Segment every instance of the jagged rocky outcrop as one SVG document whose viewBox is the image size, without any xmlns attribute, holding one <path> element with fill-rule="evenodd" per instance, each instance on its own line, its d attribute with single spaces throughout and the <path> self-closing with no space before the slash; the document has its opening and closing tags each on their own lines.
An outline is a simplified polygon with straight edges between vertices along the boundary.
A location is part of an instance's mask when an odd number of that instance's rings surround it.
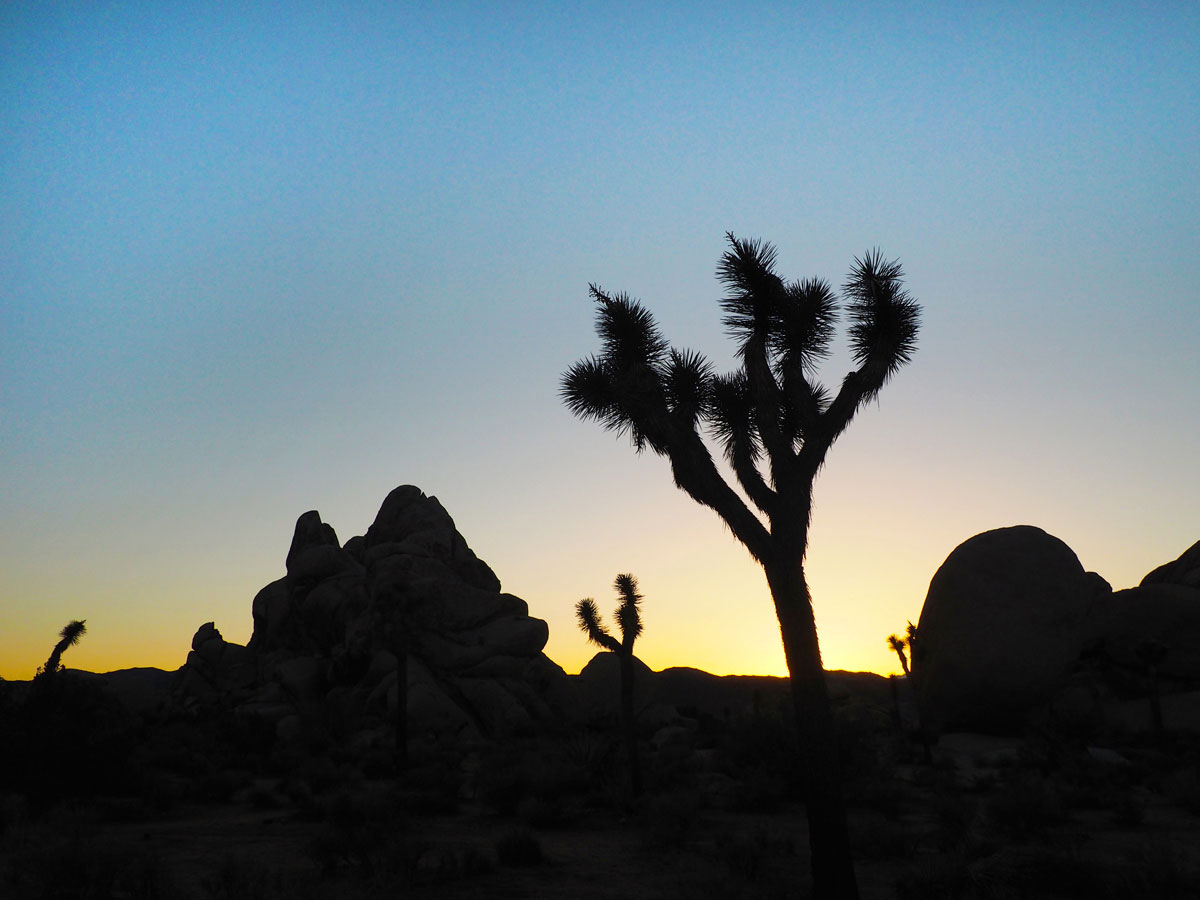
<svg viewBox="0 0 1200 900">
<path fill-rule="evenodd" d="M 362 729 L 377 728 L 396 715 L 398 661 L 403 661 L 410 734 L 471 738 L 532 729 L 555 721 L 568 683 L 563 671 L 541 652 L 549 635 L 545 621 L 530 616 L 525 601 L 502 591 L 498 577 L 471 550 L 440 503 L 413 486 L 402 486 L 389 493 L 367 534 L 340 543 L 334 529 L 313 510 L 299 516 L 285 562 L 286 575 L 260 590 L 252 602 L 254 633 L 245 647 L 224 641 L 212 622 L 200 627 L 176 685 L 176 695 L 189 704 L 219 704 L 276 722 L 281 736 L 300 732 L 307 717 L 318 715 Z"/>
<path fill-rule="evenodd" d="M 1125 725 L 1145 717 L 1129 713 L 1150 691 L 1145 648 L 1155 642 L 1166 649 L 1156 673 L 1161 690 L 1178 695 L 1169 705 L 1183 709 L 1183 697 L 1200 685 L 1200 543 L 1145 577 L 1139 587 L 1114 593 L 1101 576 L 1086 571 L 1066 543 L 1033 526 L 1016 526 L 978 534 L 955 549 L 933 577 L 918 625 L 918 638 L 913 649 L 912 680 L 924 724 L 933 731 L 972 730 L 1016 733 L 1036 719 L 1055 718 L 1068 727 L 1095 730 Z M 1190 716 L 1181 714 L 1177 725 L 1191 731 Z"/>
</svg>

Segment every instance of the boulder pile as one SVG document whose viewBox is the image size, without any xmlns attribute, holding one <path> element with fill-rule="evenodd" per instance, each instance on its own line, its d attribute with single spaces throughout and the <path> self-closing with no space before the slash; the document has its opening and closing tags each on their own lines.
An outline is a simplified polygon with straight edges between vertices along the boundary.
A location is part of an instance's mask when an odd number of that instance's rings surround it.
<svg viewBox="0 0 1200 900">
<path fill-rule="evenodd" d="M 396 716 L 399 683 L 404 688 L 410 735 L 469 739 L 532 730 L 558 717 L 568 678 L 542 651 L 549 634 L 546 622 L 530 616 L 525 601 L 501 590 L 500 582 L 487 564 L 475 556 L 440 503 L 411 485 L 392 490 L 366 534 L 340 543 L 333 528 L 314 510 L 299 516 L 285 563 L 286 575 L 263 588 L 252 601 L 254 632 L 246 647 L 225 641 L 212 622 L 199 627 L 174 689 L 178 702 L 189 707 L 219 707 L 272 722 L 281 738 L 301 733 L 309 720 L 337 721 L 343 731 L 370 735 Z"/>
<path fill-rule="evenodd" d="M 1151 689 L 1167 695 L 1164 707 L 1175 711 L 1167 727 L 1200 731 L 1200 717 L 1189 711 L 1200 687 L 1200 542 L 1172 562 L 1154 569 L 1136 588 L 1115 592 L 1098 574 L 1086 571 L 1066 543 L 1033 526 L 1015 526 L 978 534 L 956 548 L 934 575 L 921 614 L 913 647 L 912 679 L 924 726 L 934 732 L 966 730 L 1014 734 L 1038 719 L 1088 731 L 1114 727 L 1148 728 L 1143 708 Z"/>
</svg>

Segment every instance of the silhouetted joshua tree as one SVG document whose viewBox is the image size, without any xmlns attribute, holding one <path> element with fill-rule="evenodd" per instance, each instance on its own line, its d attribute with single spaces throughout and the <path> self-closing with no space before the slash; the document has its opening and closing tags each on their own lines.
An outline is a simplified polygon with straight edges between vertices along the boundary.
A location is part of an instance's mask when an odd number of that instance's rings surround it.
<svg viewBox="0 0 1200 900">
<path fill-rule="evenodd" d="M 714 510 L 764 570 L 774 601 L 791 682 L 806 792 L 815 895 L 820 898 L 857 898 L 831 713 L 804 564 L 812 506 L 813 483 L 830 447 L 865 401 L 872 399 L 915 350 L 920 307 L 902 287 L 902 267 L 874 250 L 855 260 L 841 292 L 847 301 L 850 349 L 857 368 L 846 375 L 834 396 L 814 380 L 816 363 L 827 356 L 839 308 L 834 290 L 822 279 L 785 282 L 774 272 L 775 251 L 772 245 L 727 234 L 729 248 L 720 261 L 717 274 L 729 291 L 721 301 L 725 324 L 737 344 L 738 370 L 719 376 L 701 354 L 669 347 L 648 310 L 624 294 L 610 294 L 593 284 L 589 290 L 596 304 L 601 353 L 575 363 L 562 377 L 562 397 L 573 414 L 630 437 L 638 452 L 647 447 L 669 459 L 676 485 L 699 503 Z M 759 512 L 752 511 L 719 472 L 701 433 L 704 428 L 718 441 L 744 495 Z"/>
<path fill-rule="evenodd" d="M 614 588 L 622 599 L 614 615 L 622 636 L 619 641 L 608 632 L 603 625 L 594 600 L 590 598 L 581 599 L 575 607 L 579 625 L 591 642 L 614 653 L 619 661 L 620 683 L 620 714 L 630 771 L 632 796 L 640 796 L 642 789 L 641 773 L 634 708 L 633 683 L 634 679 L 633 660 L 633 644 L 642 631 L 639 606 L 643 596 L 638 592 L 636 578 L 631 574 L 619 574 L 614 581 Z"/>
<path fill-rule="evenodd" d="M 85 620 L 72 620 L 60 632 L 60 639 L 53 649 L 40 674 L 52 675 L 61 669 L 61 657 L 67 649 L 77 644 L 80 639 L 86 632 Z"/>
<path fill-rule="evenodd" d="M 906 640 L 894 634 L 888 636 L 887 641 L 888 645 L 898 656 L 902 670 L 905 676 L 908 677 L 909 673 L 908 661 L 905 652 Z"/>
</svg>

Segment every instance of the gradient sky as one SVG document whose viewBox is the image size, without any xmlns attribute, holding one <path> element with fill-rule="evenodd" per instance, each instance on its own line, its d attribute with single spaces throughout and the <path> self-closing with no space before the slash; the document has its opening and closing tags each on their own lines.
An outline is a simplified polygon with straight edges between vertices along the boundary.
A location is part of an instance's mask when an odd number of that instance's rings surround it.
<svg viewBox="0 0 1200 900">
<path fill-rule="evenodd" d="M 643 299 L 671 339 L 731 368 L 714 273 L 726 230 L 775 242 L 784 277 L 820 276 L 840 284 L 854 257 L 873 247 L 901 260 L 925 314 L 916 358 L 848 428 L 818 480 L 808 567 L 826 667 L 895 671 L 884 637 L 917 618 L 931 575 L 958 543 L 987 528 L 1033 523 L 1066 540 L 1087 567 L 1123 589 L 1200 538 L 1200 4 L 1180 3 L 585 4 L 573 3 L 37 3 L 0 5 L 0 676 L 30 678 L 69 619 L 86 618 L 89 632 L 64 663 L 93 670 L 182 664 L 196 627 L 212 619 L 229 640 L 249 639 L 253 594 L 282 574 L 295 518 L 315 507 L 344 540 L 367 529 L 389 489 L 409 482 L 440 498 L 473 548 L 552 630 L 547 654 L 573 672 L 593 654 L 573 622 L 573 602 L 589 594 L 609 616 L 617 572 L 636 573 L 646 597 L 639 656 L 654 668 L 688 664 L 719 673 L 784 673 L 777 625 L 762 573 L 714 516 L 674 489 L 666 462 L 569 415 L 557 397 L 560 373 L 596 348 L 588 281 Z M 836 385 L 849 364 L 841 352 L 823 370 Z"/>
</svg>

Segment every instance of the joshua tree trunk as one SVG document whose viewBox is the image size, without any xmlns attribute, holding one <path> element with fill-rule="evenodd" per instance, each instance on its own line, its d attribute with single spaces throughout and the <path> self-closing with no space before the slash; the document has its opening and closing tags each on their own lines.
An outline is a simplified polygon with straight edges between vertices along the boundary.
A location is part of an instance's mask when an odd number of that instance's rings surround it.
<svg viewBox="0 0 1200 900">
<path fill-rule="evenodd" d="M 633 688 L 634 672 L 632 653 L 618 653 L 620 665 L 620 712 L 630 774 L 632 795 L 636 798 L 641 795 L 642 789 L 640 763 L 634 706 Z"/>
<path fill-rule="evenodd" d="M 821 899 L 855 900 L 858 896 L 837 755 L 835 730 L 818 646 L 815 621 L 801 559 L 797 556 L 789 560 L 771 562 L 765 568 L 780 625 L 782 641 L 789 673 L 796 721 L 809 829 L 814 896 Z"/>
</svg>

